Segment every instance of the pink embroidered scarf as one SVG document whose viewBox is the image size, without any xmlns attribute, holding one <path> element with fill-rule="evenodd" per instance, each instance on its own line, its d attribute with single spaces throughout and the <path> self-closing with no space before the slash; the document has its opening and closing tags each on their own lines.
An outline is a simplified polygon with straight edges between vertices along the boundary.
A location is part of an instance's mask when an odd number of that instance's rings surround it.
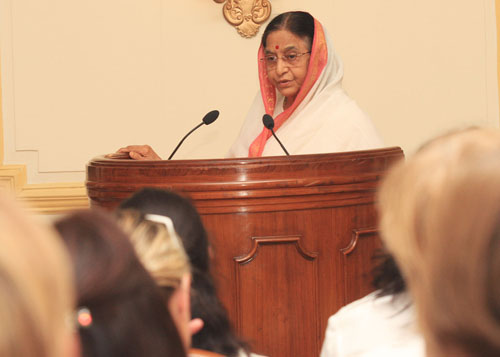
<svg viewBox="0 0 500 357">
<path fill-rule="evenodd" d="M 328 61 L 328 53 L 326 40 L 324 31 L 321 24 L 315 18 L 314 22 L 315 26 L 315 31 L 307 73 L 306 77 L 292 105 L 276 117 L 274 131 L 278 130 L 283 123 L 288 119 L 304 99 L 320 76 Z M 259 76 L 262 98 L 266 114 L 273 116 L 276 104 L 276 90 L 268 78 L 266 67 L 265 63 L 259 60 Z M 249 157 L 257 157 L 261 156 L 267 141 L 272 134 L 268 129 L 264 127 L 261 133 L 255 139 L 249 147 Z M 264 57 L 264 49 L 262 44 L 259 49 L 259 59 Z"/>
</svg>

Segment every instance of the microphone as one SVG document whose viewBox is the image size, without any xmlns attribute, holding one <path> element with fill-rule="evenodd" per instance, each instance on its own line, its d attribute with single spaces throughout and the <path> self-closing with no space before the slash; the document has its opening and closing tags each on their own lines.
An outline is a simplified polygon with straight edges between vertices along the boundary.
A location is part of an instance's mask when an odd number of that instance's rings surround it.
<svg viewBox="0 0 500 357">
<path fill-rule="evenodd" d="M 219 115 L 219 111 L 217 110 L 213 110 L 206 114 L 203 118 L 201 123 L 199 124 L 185 135 L 182 139 L 168 158 L 168 160 L 170 160 L 187 137 L 193 132 L 201 126 L 205 124 L 206 125 L 208 125 L 212 123 L 217 119 Z"/>
<path fill-rule="evenodd" d="M 273 130 L 275 123 L 274 124 L 274 119 L 268 114 L 264 114 L 263 118 L 262 119 L 264 126 L 271 131 L 272 134 L 277 141 L 280 145 L 283 150 L 286 154 L 288 156 L 290 155 L 286 149 L 278 138 L 275 134 L 274 130 Z"/>
</svg>

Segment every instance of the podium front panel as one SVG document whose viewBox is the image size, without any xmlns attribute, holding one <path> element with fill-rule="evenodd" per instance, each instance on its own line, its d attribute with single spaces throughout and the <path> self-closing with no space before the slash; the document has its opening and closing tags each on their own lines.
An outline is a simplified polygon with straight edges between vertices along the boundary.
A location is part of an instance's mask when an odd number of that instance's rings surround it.
<svg viewBox="0 0 500 357">
<path fill-rule="evenodd" d="M 400 148 L 389 148 L 374 150 L 343 153 L 255 158 L 204 160 L 150 161 L 114 160 L 98 157 L 89 162 L 87 169 L 87 188 L 91 205 L 112 209 L 142 187 L 154 187 L 174 190 L 191 198 L 201 215 L 214 250 L 212 269 L 219 295 L 238 333 L 250 343 L 256 353 L 274 357 L 287 356 L 318 356 L 329 316 L 346 304 L 372 291 L 370 274 L 373 264 L 372 256 L 381 246 L 376 230 L 375 193 L 381 178 L 391 164 L 404 157 Z"/>
</svg>

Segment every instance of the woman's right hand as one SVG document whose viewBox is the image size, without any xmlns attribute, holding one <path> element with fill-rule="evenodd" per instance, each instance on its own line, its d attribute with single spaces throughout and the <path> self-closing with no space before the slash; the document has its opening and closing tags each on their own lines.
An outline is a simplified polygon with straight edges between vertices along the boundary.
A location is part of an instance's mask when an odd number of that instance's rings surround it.
<svg viewBox="0 0 500 357">
<path fill-rule="evenodd" d="M 117 153 L 127 153 L 131 159 L 138 160 L 162 160 L 160 156 L 156 154 L 156 152 L 148 145 L 129 145 L 118 150 Z"/>
</svg>

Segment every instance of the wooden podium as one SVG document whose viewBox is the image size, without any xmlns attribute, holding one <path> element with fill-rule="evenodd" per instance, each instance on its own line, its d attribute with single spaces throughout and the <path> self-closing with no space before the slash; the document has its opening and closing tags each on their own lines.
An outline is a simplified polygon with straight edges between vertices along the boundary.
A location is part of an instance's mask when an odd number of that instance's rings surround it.
<svg viewBox="0 0 500 357">
<path fill-rule="evenodd" d="M 376 150 L 326 154 L 252 158 L 204 160 L 146 161 L 116 160 L 98 157 L 90 161 L 87 168 L 87 190 L 92 205 L 113 209 L 124 199 L 143 187 L 150 186 L 176 190 L 192 198 L 202 217 L 215 250 L 213 270 L 219 294 L 239 334 L 249 341 L 255 352 L 274 357 L 302 356 L 307 357 L 319 355 L 328 317 L 344 305 L 370 292 L 370 273 L 372 266 L 372 253 L 381 246 L 377 236 L 374 196 L 379 180 L 390 164 L 404 156 L 400 148 L 386 148 Z"/>
</svg>

